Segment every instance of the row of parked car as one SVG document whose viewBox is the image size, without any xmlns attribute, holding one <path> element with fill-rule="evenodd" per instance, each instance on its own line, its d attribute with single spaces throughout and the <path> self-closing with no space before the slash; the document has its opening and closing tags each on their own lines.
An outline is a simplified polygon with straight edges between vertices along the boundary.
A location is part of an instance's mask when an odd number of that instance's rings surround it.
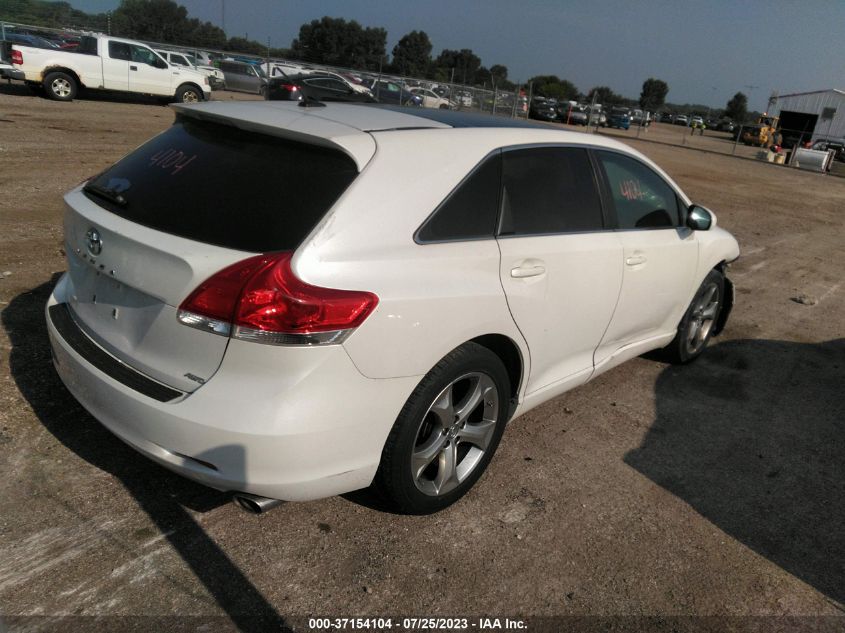
<svg viewBox="0 0 845 633">
<path fill-rule="evenodd" d="M 652 117 L 651 113 L 643 110 L 618 106 L 611 108 L 609 112 L 605 112 L 603 106 L 598 104 L 580 104 L 574 101 L 559 102 L 554 99 L 549 99 L 542 97 L 536 97 L 531 100 L 529 111 L 530 118 L 541 120 L 567 123 L 574 125 L 586 125 L 627 129 L 632 125 L 640 125 L 647 126 L 651 123 Z"/>
<path fill-rule="evenodd" d="M 717 118 L 708 118 L 705 120 L 702 116 L 696 115 L 673 114 L 668 112 L 664 112 L 657 115 L 658 121 L 662 123 L 668 123 L 681 126 L 694 127 L 704 127 L 707 129 L 728 132 L 734 132 L 738 126 L 735 122 L 727 118 L 715 119 Z"/>
</svg>

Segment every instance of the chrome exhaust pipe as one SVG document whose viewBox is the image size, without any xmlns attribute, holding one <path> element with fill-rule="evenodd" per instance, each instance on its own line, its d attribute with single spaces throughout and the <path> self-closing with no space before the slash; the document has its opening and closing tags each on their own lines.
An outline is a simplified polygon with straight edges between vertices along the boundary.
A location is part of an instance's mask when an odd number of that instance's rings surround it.
<svg viewBox="0 0 845 633">
<path fill-rule="evenodd" d="M 262 514 L 284 503 L 284 501 L 246 493 L 238 492 L 233 497 L 236 504 L 244 510 L 253 514 Z"/>
</svg>

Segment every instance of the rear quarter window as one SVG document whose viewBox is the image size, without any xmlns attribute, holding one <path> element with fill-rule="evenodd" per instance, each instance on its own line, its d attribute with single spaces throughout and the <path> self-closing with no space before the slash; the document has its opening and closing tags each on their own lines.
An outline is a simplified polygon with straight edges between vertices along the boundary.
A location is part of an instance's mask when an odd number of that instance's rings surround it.
<svg viewBox="0 0 845 633">
<path fill-rule="evenodd" d="M 89 199 L 119 216 L 148 227 L 201 242 L 244 251 L 261 252 L 295 249 L 315 226 L 357 176 L 357 168 L 353 160 L 342 152 L 241 130 L 225 125 L 194 121 L 181 116 L 172 127 L 142 146 L 90 181 L 83 191 Z"/>
</svg>

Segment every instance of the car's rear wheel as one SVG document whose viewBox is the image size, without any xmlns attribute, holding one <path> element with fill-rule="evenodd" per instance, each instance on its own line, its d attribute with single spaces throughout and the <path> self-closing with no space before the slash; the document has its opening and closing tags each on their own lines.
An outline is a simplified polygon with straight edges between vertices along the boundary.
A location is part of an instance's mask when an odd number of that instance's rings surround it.
<svg viewBox="0 0 845 633">
<path fill-rule="evenodd" d="M 50 99 L 62 101 L 71 101 L 75 98 L 78 88 L 76 80 L 70 75 L 64 72 L 56 72 L 48 74 L 44 79 L 43 86 L 47 95 Z"/>
<path fill-rule="evenodd" d="M 701 354 L 715 331 L 723 304 L 725 282 L 722 273 L 717 270 L 711 270 L 706 277 L 692 301 L 679 325 L 676 336 L 672 341 L 663 351 L 666 358 L 669 362 L 680 364 L 691 362 Z"/>
<path fill-rule="evenodd" d="M 422 380 L 403 407 L 385 444 L 374 486 L 397 511 L 410 514 L 428 514 L 446 507 L 461 498 L 475 483 L 487 467 L 500 441 L 509 413 L 510 384 L 507 372 L 501 360 L 487 348 L 474 343 L 467 343 L 444 357 Z"/>
</svg>

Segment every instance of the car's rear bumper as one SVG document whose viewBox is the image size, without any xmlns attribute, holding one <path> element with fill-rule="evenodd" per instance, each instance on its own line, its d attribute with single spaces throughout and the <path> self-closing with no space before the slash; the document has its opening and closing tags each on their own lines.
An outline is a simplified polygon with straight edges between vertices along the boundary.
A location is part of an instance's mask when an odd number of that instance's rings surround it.
<svg viewBox="0 0 845 633">
<path fill-rule="evenodd" d="M 25 73 L 21 70 L 16 69 L 12 67 L 0 66 L 0 78 L 10 79 L 23 81 L 25 78 Z"/>
<path fill-rule="evenodd" d="M 49 312 L 52 305 L 65 303 L 65 283 L 61 280 L 48 301 L 47 324 L 56 370 L 69 391 L 91 414 L 118 437 L 149 458 L 182 475 L 221 490 L 236 490 L 284 500 L 316 499 L 369 486 L 379 464 L 383 442 L 419 377 L 382 380 L 367 379 L 357 370 L 342 347 L 284 348 L 232 340 L 217 374 L 199 389 L 166 402 L 144 394 L 111 375 L 107 365 L 91 362 L 88 352 L 61 335 Z"/>
</svg>

